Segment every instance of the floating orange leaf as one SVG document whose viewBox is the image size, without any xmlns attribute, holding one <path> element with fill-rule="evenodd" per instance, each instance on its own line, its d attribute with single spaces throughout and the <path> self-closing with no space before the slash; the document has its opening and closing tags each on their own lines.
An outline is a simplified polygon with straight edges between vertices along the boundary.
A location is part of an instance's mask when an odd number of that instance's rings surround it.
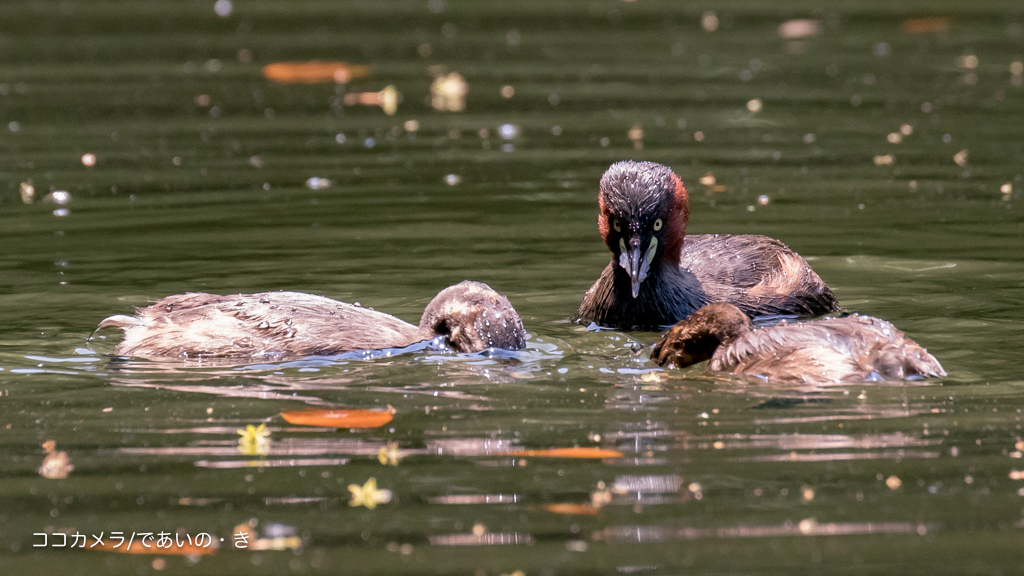
<svg viewBox="0 0 1024 576">
<path fill-rule="evenodd" d="M 950 18 L 946 17 L 924 17 L 926 18 L 909 19 L 902 21 L 902 30 L 907 34 L 916 34 L 946 32 L 950 26 Z"/>
<path fill-rule="evenodd" d="M 622 457 L 623 453 L 612 450 L 593 448 L 574 447 L 572 448 L 560 448 L 544 450 L 524 450 L 507 452 L 507 455 L 521 457 L 540 457 L 563 458 L 585 458 L 594 459 L 615 458 Z"/>
<path fill-rule="evenodd" d="M 381 426 L 392 421 L 393 417 L 390 413 L 384 411 L 362 410 L 308 410 L 304 411 L 281 412 L 281 416 L 289 423 L 298 425 L 341 428 L 372 428 Z"/>
<path fill-rule="evenodd" d="M 180 546 L 173 542 L 167 547 L 159 547 L 152 543 L 144 546 L 138 542 L 133 542 L 129 548 L 128 541 L 115 542 L 111 540 L 104 540 L 99 544 L 87 547 L 87 549 L 129 554 L 178 555 L 182 556 L 199 555 L 212 555 L 216 553 L 217 548 L 210 546 L 205 547 L 187 543 Z"/>
<path fill-rule="evenodd" d="M 397 108 L 401 95 L 394 86 L 390 85 L 378 92 L 347 93 L 343 100 L 346 105 L 354 105 L 359 104 L 375 106 L 380 106 L 387 115 L 393 115 L 397 112 Z"/>
<path fill-rule="evenodd" d="M 595 507 L 588 503 L 577 504 L 569 503 L 553 503 L 543 505 L 543 509 L 549 512 L 566 515 L 595 515 L 599 513 L 599 508 Z"/>
<path fill-rule="evenodd" d="M 369 76 L 371 70 L 370 66 L 360 65 L 350 65 L 345 62 L 335 61 L 291 61 L 274 63 L 264 66 L 263 73 L 266 78 L 277 83 L 306 83 L 333 82 L 341 84 L 346 83 L 353 79 Z"/>
</svg>

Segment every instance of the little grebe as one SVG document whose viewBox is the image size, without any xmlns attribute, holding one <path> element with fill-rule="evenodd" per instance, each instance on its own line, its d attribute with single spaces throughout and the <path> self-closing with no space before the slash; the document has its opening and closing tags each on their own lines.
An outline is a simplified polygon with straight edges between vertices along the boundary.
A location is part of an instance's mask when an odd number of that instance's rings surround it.
<svg viewBox="0 0 1024 576">
<path fill-rule="evenodd" d="M 815 315 L 838 310 L 838 304 L 830 289 L 802 258 L 779 241 L 760 235 L 685 235 L 689 212 L 687 192 L 680 178 L 667 167 L 653 162 L 624 161 L 613 164 L 600 180 L 598 225 L 601 235 L 612 252 L 612 258 L 597 281 L 587 292 L 576 318 L 614 328 L 655 330 L 685 318 L 707 303 L 722 301 L 734 304 L 750 316 L 777 314 Z"/>
<path fill-rule="evenodd" d="M 688 318 L 674 325 L 653 348 L 652 359 L 656 364 L 683 367 L 710 359 L 710 369 L 759 376 L 770 382 L 853 382 L 867 380 L 896 380 L 911 377 L 937 377 L 947 375 L 938 361 L 923 348 L 887 322 L 873 317 L 856 315 L 765 327 L 754 329 L 751 321 L 739 308 L 727 303 L 714 303 L 703 307 Z"/>
<path fill-rule="evenodd" d="M 222 296 L 204 293 L 189 293 L 166 297 L 130 316 L 116 315 L 101 321 L 99 328 L 113 326 L 125 329 L 125 339 L 115 348 L 115 354 L 147 358 L 259 358 L 276 360 L 315 355 L 332 355 L 350 351 L 403 347 L 444 335 L 448 345 L 457 352 L 478 352 L 492 347 L 516 350 L 524 347 L 526 334 L 519 316 L 507 299 L 483 283 L 464 281 L 441 291 L 427 306 L 417 327 L 388 314 L 314 295 L 292 292 L 271 292 Z"/>
</svg>

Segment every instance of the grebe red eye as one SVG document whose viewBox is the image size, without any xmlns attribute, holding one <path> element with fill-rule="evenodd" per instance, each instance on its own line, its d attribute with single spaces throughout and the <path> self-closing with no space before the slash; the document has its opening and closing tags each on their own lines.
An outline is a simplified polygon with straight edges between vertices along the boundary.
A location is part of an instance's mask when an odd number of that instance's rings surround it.
<svg viewBox="0 0 1024 576">
<path fill-rule="evenodd" d="M 661 218 L 659 218 L 654 222 L 653 227 L 654 231 L 660 231 L 663 225 L 663 222 Z"/>
<path fill-rule="evenodd" d="M 618 219 L 614 219 L 612 225 L 613 223 L 613 227 L 616 232 L 621 232 L 621 225 L 619 220 Z"/>
</svg>

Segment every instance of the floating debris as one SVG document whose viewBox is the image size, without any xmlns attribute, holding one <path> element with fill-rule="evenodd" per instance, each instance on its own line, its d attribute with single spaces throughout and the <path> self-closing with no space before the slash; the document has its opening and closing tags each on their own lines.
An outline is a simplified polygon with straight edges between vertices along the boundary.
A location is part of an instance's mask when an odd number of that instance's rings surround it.
<svg viewBox="0 0 1024 576">
<path fill-rule="evenodd" d="M 22 202 L 26 204 L 30 204 L 34 201 L 35 193 L 35 189 L 33 184 L 31 180 L 20 183 L 20 195 Z"/>
<path fill-rule="evenodd" d="M 282 418 L 291 424 L 297 425 L 342 428 L 375 428 L 391 422 L 393 418 L 392 414 L 386 411 L 364 410 L 307 410 L 305 411 L 293 411 L 281 413 Z"/>
<path fill-rule="evenodd" d="M 961 77 L 961 82 L 967 85 L 975 85 L 978 79 L 977 75 L 974 71 L 978 68 L 979 60 L 977 56 L 973 54 L 968 54 L 958 58 L 958 66 L 967 72 Z"/>
<path fill-rule="evenodd" d="M 330 188 L 334 183 L 329 179 L 321 177 L 309 177 L 305 183 L 306 187 L 312 190 L 318 190 Z"/>
<path fill-rule="evenodd" d="M 958 60 L 958 64 L 960 68 L 967 70 L 973 70 L 977 69 L 979 64 L 979 60 L 977 56 L 973 54 L 966 54 L 968 55 L 961 56 Z"/>
<path fill-rule="evenodd" d="M 797 528 L 800 533 L 805 535 L 809 535 L 814 533 L 817 531 L 818 525 L 816 521 L 812 518 L 809 518 L 802 520 L 798 523 Z"/>
<path fill-rule="evenodd" d="M 716 178 L 711 171 L 702 176 L 699 180 L 700 183 L 708 188 L 708 195 L 719 192 L 724 192 L 728 188 L 724 185 L 718 184 Z"/>
<path fill-rule="evenodd" d="M 250 455 L 263 455 L 268 454 L 271 442 L 271 431 L 266 429 L 266 424 L 262 422 L 259 426 L 247 425 L 246 428 L 235 430 L 240 437 L 238 441 L 238 451 L 243 454 Z"/>
<path fill-rule="evenodd" d="M 444 177 L 444 181 L 447 185 L 452 186 L 456 186 L 462 182 L 462 176 L 457 174 L 449 174 Z"/>
<path fill-rule="evenodd" d="M 1000 191 L 1003 196 L 1001 200 L 1008 201 L 1011 199 L 1013 191 L 1013 186 L 1011 182 L 1006 182 L 1000 186 Z M 1021 442 L 1018 442 L 1018 446 L 1022 444 Z M 1019 447 L 1018 451 L 1022 449 Z"/>
<path fill-rule="evenodd" d="M 372 68 L 366 65 L 353 65 L 340 61 L 288 61 L 268 64 L 262 68 L 264 77 L 274 82 L 283 84 L 298 83 L 308 84 L 326 82 L 334 82 L 340 84 L 344 84 L 354 79 L 366 77 L 370 75 Z"/>
<path fill-rule="evenodd" d="M 785 39 L 796 39 L 814 36 L 821 34 L 822 28 L 820 21 L 807 19 L 794 19 L 785 22 L 779 26 L 778 31 L 779 37 Z"/>
<path fill-rule="evenodd" d="M 74 466 L 66 452 L 56 450 L 56 444 L 54 440 L 47 440 L 42 446 L 46 455 L 38 471 L 39 474 L 45 478 L 52 479 L 60 479 L 67 478 L 69 472 L 74 471 Z"/>
<path fill-rule="evenodd" d="M 707 11 L 703 13 L 701 20 L 701 27 L 707 32 L 715 32 L 719 26 L 719 19 L 714 11 Z"/>
<path fill-rule="evenodd" d="M 764 206 L 768 205 L 770 203 L 770 199 L 768 195 L 763 194 L 758 196 L 757 201 L 759 205 Z"/>
<path fill-rule="evenodd" d="M 373 509 L 379 504 L 385 504 L 390 502 L 392 498 L 392 491 L 385 489 L 378 489 L 376 479 L 371 477 L 361 486 L 357 484 L 351 484 L 347 486 L 352 495 L 349 505 L 353 507 L 364 506 L 369 509 Z"/>
<path fill-rule="evenodd" d="M 902 135 L 906 136 L 910 136 L 914 130 L 912 125 L 906 124 L 902 124 L 899 130 Z"/>
<path fill-rule="evenodd" d="M 936 33 L 948 31 L 951 21 L 949 17 L 923 17 L 925 18 L 907 19 L 902 22 L 902 29 L 905 34 L 915 34 Z"/>
<path fill-rule="evenodd" d="M 595 509 L 599 509 L 605 505 L 609 504 L 612 500 L 612 494 L 611 490 L 606 488 L 604 482 L 599 482 L 596 490 L 591 493 L 591 506 Z"/>
<path fill-rule="evenodd" d="M 233 6 L 231 0 L 217 0 L 214 5 L 214 10 L 217 15 L 223 18 L 226 18 L 230 16 L 233 10 Z"/>
<path fill-rule="evenodd" d="M 72 198 L 70 192 L 63 190 L 58 190 L 50 193 L 43 198 L 43 202 L 56 204 L 62 206 L 69 204 Z"/>
<path fill-rule="evenodd" d="M 81 160 L 82 164 L 87 167 L 93 167 L 97 162 L 97 158 L 94 154 L 90 153 L 85 153 L 87 154 L 82 155 Z"/>
<path fill-rule="evenodd" d="M 600 511 L 600 507 L 596 507 L 589 503 L 549 503 L 543 505 L 543 510 L 553 513 L 565 515 L 597 515 Z"/>
<path fill-rule="evenodd" d="M 963 149 L 955 154 L 953 158 L 954 162 L 959 166 L 966 167 L 968 163 L 968 157 L 969 153 L 968 149 Z"/>
<path fill-rule="evenodd" d="M 347 105 L 354 105 L 359 104 L 373 106 L 380 106 L 386 115 L 391 115 L 396 114 L 400 95 L 394 86 L 390 85 L 378 92 L 349 93 L 344 96 L 344 103 Z"/>
<path fill-rule="evenodd" d="M 414 133 L 420 130 L 420 122 L 414 119 L 410 119 L 403 123 L 403 127 L 407 132 Z"/>
<path fill-rule="evenodd" d="M 889 166 L 894 164 L 896 160 L 894 154 L 887 154 L 885 155 L 876 155 L 873 159 L 874 165 L 879 166 Z"/>
<path fill-rule="evenodd" d="M 206 94 L 199 94 L 194 99 L 195 104 L 199 106 L 204 107 L 210 106 L 212 100 L 210 96 Z"/>
<path fill-rule="evenodd" d="M 466 105 L 466 96 L 469 90 L 468 84 L 463 76 L 457 72 L 452 72 L 448 74 L 436 75 L 431 85 L 431 104 L 434 109 L 441 111 L 460 112 L 464 110 Z"/>
<path fill-rule="evenodd" d="M 649 371 L 643 373 L 640 378 L 641 381 L 647 383 L 660 383 L 665 381 L 668 377 L 665 372 L 657 371 Z M 601 436 L 597 435 L 598 442 Z"/>
<path fill-rule="evenodd" d="M 620 458 L 625 455 L 621 452 L 613 450 L 595 448 L 575 447 L 570 448 L 561 448 L 542 450 L 518 450 L 505 452 L 505 455 L 521 457 L 575 458 L 590 459 Z"/>
<path fill-rule="evenodd" d="M 896 490 L 901 487 L 902 483 L 900 479 L 896 475 L 892 475 L 887 478 L 885 482 L 888 487 L 892 490 Z"/>
<path fill-rule="evenodd" d="M 761 99 L 756 98 L 747 102 L 746 106 L 749 111 L 753 113 L 757 113 L 761 111 L 763 107 L 763 103 Z"/>
<path fill-rule="evenodd" d="M 903 139 L 903 134 L 899 132 L 893 132 L 887 135 L 887 141 L 892 144 L 900 144 Z"/>
<path fill-rule="evenodd" d="M 515 88 L 510 85 L 505 85 L 500 88 L 500 93 L 502 97 L 508 99 L 512 98 L 515 94 Z"/>
<path fill-rule="evenodd" d="M 633 142 L 634 149 L 639 150 L 643 149 L 644 130 L 640 124 L 636 124 L 630 128 L 627 134 L 628 138 Z"/>
<path fill-rule="evenodd" d="M 403 457 L 402 453 L 399 449 L 399 445 L 395 442 L 388 442 L 386 447 L 380 448 L 377 457 L 379 462 L 383 465 L 397 466 Z"/>
<path fill-rule="evenodd" d="M 694 482 L 687 485 L 687 490 L 695 496 L 698 500 L 702 499 L 702 491 L 703 489 L 700 483 Z"/>
</svg>

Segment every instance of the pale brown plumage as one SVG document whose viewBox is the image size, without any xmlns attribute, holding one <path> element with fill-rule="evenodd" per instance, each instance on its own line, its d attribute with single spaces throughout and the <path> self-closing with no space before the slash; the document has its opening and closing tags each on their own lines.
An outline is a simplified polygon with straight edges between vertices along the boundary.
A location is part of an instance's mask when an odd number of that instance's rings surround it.
<svg viewBox="0 0 1024 576">
<path fill-rule="evenodd" d="M 758 376 L 770 382 L 851 382 L 867 380 L 896 380 L 911 377 L 937 377 L 947 375 L 938 361 L 924 349 L 888 322 L 868 316 L 853 315 L 841 318 L 827 318 L 817 321 L 786 323 L 755 329 L 745 314 L 730 303 L 716 303 L 705 306 L 664 334 L 652 351 L 652 359 L 658 364 L 684 367 L 710 358 L 709 369 Z"/>
<path fill-rule="evenodd" d="M 351 351 L 404 347 L 443 335 L 449 346 L 458 352 L 477 352 L 492 347 L 516 350 L 525 346 L 525 334 L 520 317 L 506 298 L 482 283 L 465 281 L 440 292 L 426 307 L 418 327 L 387 314 L 315 295 L 291 292 L 226 295 L 192 293 L 170 296 L 136 312 L 136 316 L 112 316 L 102 321 L 98 327 L 116 326 L 125 330 L 125 337 L 115 350 L 117 355 L 149 358 L 235 358 L 276 360 L 315 355 L 331 355 Z"/>
</svg>

